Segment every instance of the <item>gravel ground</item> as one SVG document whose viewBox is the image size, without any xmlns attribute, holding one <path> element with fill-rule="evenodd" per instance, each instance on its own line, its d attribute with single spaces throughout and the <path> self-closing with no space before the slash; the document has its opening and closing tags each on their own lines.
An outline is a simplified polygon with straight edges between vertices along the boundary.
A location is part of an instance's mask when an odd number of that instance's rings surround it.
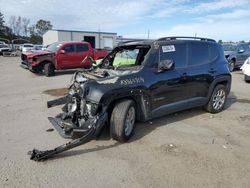
<svg viewBox="0 0 250 188">
<path fill-rule="evenodd" d="M 33 148 L 42 149 L 50 149 L 67 141 L 59 136 L 56 131 L 46 132 L 52 127 L 46 117 L 55 115 L 60 111 L 60 107 L 46 109 L 46 101 L 57 97 L 48 94 L 47 90 L 67 87 L 73 72 L 72 71 L 62 72 L 51 78 L 36 75 L 20 67 L 20 59 L 16 57 L 0 57 L 0 110 L 0 187 L 68 187 L 147 187 L 186 187 L 212 187 L 221 188 L 250 187 L 250 84 L 245 83 L 241 72 L 237 71 L 232 74 L 233 78 L 232 89 L 224 111 L 218 114 L 213 115 L 205 112 L 200 108 L 185 111 L 170 115 L 144 123 L 138 123 L 134 135 L 128 144 L 120 144 L 109 138 L 108 132 L 104 132 L 99 140 L 95 140 L 66 152 L 44 162 L 35 162 L 30 160 L 27 152 Z"/>
</svg>

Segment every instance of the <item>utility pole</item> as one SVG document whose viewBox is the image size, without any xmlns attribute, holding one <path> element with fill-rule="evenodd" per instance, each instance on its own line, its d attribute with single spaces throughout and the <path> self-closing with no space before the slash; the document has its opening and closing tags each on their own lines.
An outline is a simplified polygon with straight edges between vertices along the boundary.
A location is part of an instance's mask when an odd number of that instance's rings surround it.
<svg viewBox="0 0 250 188">
<path fill-rule="evenodd" d="M 98 39 L 99 37 L 99 50 L 101 47 L 101 43 L 100 39 L 101 41 L 100 36 L 101 38 L 100 31 L 100 24 L 98 29 L 99 33 L 98 31 L 99 36 Z"/>
<path fill-rule="evenodd" d="M 150 30 L 148 28 L 148 40 L 150 35 Z"/>
</svg>

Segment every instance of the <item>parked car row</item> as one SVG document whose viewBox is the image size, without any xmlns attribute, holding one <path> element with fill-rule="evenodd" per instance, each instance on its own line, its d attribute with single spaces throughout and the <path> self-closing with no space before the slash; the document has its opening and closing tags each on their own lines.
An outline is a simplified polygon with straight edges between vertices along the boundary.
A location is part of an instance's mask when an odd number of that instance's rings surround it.
<svg viewBox="0 0 250 188">
<path fill-rule="evenodd" d="M 246 43 L 242 43 L 234 44 L 230 43 L 226 43 L 224 44 L 223 44 L 225 56 L 228 61 L 229 65 L 229 69 L 231 72 L 235 70 L 235 68 L 237 68 L 241 67 L 247 58 L 250 57 L 250 48 L 248 44 Z"/>
</svg>

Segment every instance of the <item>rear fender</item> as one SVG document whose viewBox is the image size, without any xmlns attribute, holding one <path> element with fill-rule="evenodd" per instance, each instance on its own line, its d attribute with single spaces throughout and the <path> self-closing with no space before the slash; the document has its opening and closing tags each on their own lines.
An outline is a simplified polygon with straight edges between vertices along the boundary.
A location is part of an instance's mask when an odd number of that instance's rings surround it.
<svg viewBox="0 0 250 188">
<path fill-rule="evenodd" d="M 212 94 L 215 87 L 219 84 L 221 84 L 225 86 L 226 88 L 227 96 L 230 92 L 231 88 L 231 75 L 225 75 L 223 76 L 222 76 L 218 78 L 215 79 L 210 86 L 209 89 L 207 96 L 208 101 L 209 100 Z"/>
</svg>

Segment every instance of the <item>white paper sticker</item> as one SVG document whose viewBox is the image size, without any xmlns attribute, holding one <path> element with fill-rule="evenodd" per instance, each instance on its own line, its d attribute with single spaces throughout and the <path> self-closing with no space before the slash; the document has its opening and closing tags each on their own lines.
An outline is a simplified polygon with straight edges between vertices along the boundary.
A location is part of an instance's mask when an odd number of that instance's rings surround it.
<svg viewBox="0 0 250 188">
<path fill-rule="evenodd" d="M 168 52 L 174 52 L 175 50 L 175 46 L 173 45 L 165 45 L 167 46 L 162 46 L 162 49 L 163 53 Z"/>
</svg>

